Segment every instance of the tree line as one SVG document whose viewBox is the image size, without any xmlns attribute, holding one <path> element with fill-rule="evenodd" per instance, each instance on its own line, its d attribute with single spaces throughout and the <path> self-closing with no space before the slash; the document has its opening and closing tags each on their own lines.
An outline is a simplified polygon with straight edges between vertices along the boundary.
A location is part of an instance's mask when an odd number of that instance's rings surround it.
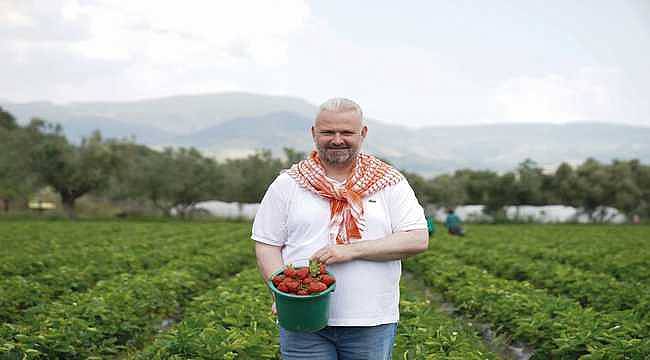
<svg viewBox="0 0 650 360">
<path fill-rule="evenodd" d="M 281 170 L 304 158 L 306 154 L 286 147 L 282 159 L 274 157 L 270 151 L 262 150 L 243 158 L 218 161 L 204 155 L 194 148 L 166 148 L 159 151 L 137 143 L 132 139 L 104 139 L 98 131 L 76 144 L 70 143 L 63 134 L 61 127 L 36 118 L 21 127 L 10 113 L 0 108 L 0 198 L 4 211 L 8 211 L 14 204 L 27 201 L 40 189 L 48 187 L 58 194 L 66 214 L 73 219 L 76 215 L 75 206 L 76 200 L 87 194 L 98 195 L 113 201 L 132 200 L 148 204 L 167 215 L 175 208 L 182 216 L 189 214 L 197 202 L 211 200 L 245 203 L 255 203 L 261 200 L 268 186 Z M 414 173 L 404 172 L 421 203 L 450 207 L 467 204 L 484 204 L 487 213 L 497 214 L 507 205 L 565 205 L 583 208 L 593 218 L 600 206 L 612 206 L 629 215 L 636 214 L 646 218 L 650 217 L 650 167 L 642 164 L 637 160 L 614 160 L 609 165 L 590 159 L 575 167 L 563 162 L 553 173 L 546 173 L 533 161 L 527 158 L 513 171 L 500 174 L 492 171 L 463 169 L 453 173 L 427 178 Z"/>
<path fill-rule="evenodd" d="M 471 170 L 465 169 L 427 179 L 419 175 L 410 173 L 406 174 L 418 197 L 421 202 L 453 207 L 458 205 L 479 204 L 485 205 L 484 212 L 494 216 L 503 212 L 505 206 L 536 205 L 562 205 L 580 208 L 594 221 L 602 220 L 603 207 L 613 207 L 629 216 L 636 215 L 647 219 L 650 215 L 650 166 L 644 165 L 637 160 L 613 160 L 609 165 L 590 158 L 574 167 L 564 162 L 552 173 L 546 172 L 531 159 L 527 159 L 520 163 L 515 170 L 501 174 L 487 170 Z"/>
<path fill-rule="evenodd" d="M 168 148 L 158 151 L 137 143 L 132 139 L 104 139 L 98 131 L 83 139 L 80 144 L 73 144 L 63 135 L 61 127 L 37 118 L 33 119 L 26 126 L 20 126 L 14 116 L 0 108 L 0 200 L 6 213 L 14 203 L 26 202 L 41 188 L 48 187 L 58 194 L 65 212 L 71 218 L 76 218 L 75 205 L 78 199 L 87 194 L 97 195 L 113 201 L 132 200 L 149 204 L 167 216 L 174 208 L 182 216 L 187 215 L 198 201 L 213 200 L 244 203 L 259 202 L 269 185 L 281 170 L 303 158 L 306 154 L 290 149 L 285 149 L 284 159 L 274 158 L 269 150 L 259 151 L 242 159 L 232 159 L 220 162 L 205 156 L 193 148 Z"/>
</svg>

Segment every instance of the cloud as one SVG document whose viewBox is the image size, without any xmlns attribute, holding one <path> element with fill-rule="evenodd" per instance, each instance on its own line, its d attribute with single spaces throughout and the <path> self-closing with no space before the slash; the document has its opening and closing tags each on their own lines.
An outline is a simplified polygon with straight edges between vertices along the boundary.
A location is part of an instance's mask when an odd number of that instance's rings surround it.
<svg viewBox="0 0 650 360">
<path fill-rule="evenodd" d="M 480 106 L 467 106 L 468 102 L 486 102 L 478 96 L 481 90 L 468 73 L 443 57 L 437 49 L 423 48 L 407 42 L 385 41 L 360 42 L 323 18 L 313 17 L 302 32 L 293 37 L 290 42 L 289 58 L 290 75 L 288 88 L 292 94 L 298 94 L 315 104 L 319 104 L 328 98 L 340 96 L 357 100 L 367 116 L 381 121 L 404 125 L 419 126 L 437 123 L 441 124 L 470 123 L 480 115 Z"/>
<path fill-rule="evenodd" d="M 494 100 L 497 105 L 501 119 L 513 122 L 529 122 L 533 121 L 562 123 L 566 122 L 587 120 L 594 121 L 607 121 L 624 118 L 624 112 L 622 107 L 621 90 L 623 78 L 623 70 L 616 68 L 592 67 L 584 67 L 572 74 L 547 74 L 540 76 L 520 76 L 507 80 L 500 84 L 495 91 Z"/>
<path fill-rule="evenodd" d="M 64 43 L 78 41 L 84 38 L 88 31 L 86 19 L 81 18 L 75 21 L 67 21 L 61 15 L 61 8 L 65 6 L 65 0 L 53 0 L 41 3 L 36 1 L 24 0 L 1 0 L 0 5 L 0 41 L 14 47 L 21 47 L 38 46 L 42 44 L 55 43 L 60 46 Z"/>
<path fill-rule="evenodd" d="M 100 1 L 87 5 L 74 4 L 65 8 L 66 18 L 73 19 L 84 16 L 90 18 L 90 39 L 74 45 L 74 49 L 86 56 L 107 59 L 129 59 L 165 65 L 184 63 L 235 62 L 242 58 L 248 58 L 257 63 L 268 65 L 276 65 L 286 62 L 286 38 L 290 33 L 299 29 L 308 13 L 307 5 L 301 1 L 288 0 L 271 2 L 251 0 L 232 2 L 185 1 L 181 7 L 178 2 L 162 2 L 154 0 L 134 1 Z"/>
<path fill-rule="evenodd" d="M 5 26 L 18 27 L 31 27 L 35 26 L 35 22 L 31 17 L 24 14 L 11 7 L 11 2 L 5 3 L 0 3 L 0 22 L 5 24 Z"/>
<path fill-rule="evenodd" d="M 3 57 L 3 65 L 0 74 L 4 81 L 0 86 L 0 94 L 17 99 L 37 96 L 59 101 L 64 100 L 106 99 L 160 96 L 181 92 L 216 91 L 235 90 L 243 84 L 256 83 L 245 75 L 252 68 L 272 74 L 287 64 L 288 37 L 293 33 L 299 31 L 310 14 L 308 5 L 303 0 L 277 0 L 207 1 L 162 2 L 154 0 L 127 1 L 123 0 L 58 0 L 43 2 L 16 0 L 0 2 L 0 40 L 7 44 L 0 52 Z M 62 74 L 84 70 L 66 69 L 65 62 L 76 65 L 86 64 L 89 69 L 114 65 L 110 73 L 95 73 L 83 79 L 73 77 L 66 79 Z M 23 70 L 39 72 L 44 89 L 39 90 L 23 88 L 26 75 Z M 37 58 L 52 50 L 56 60 L 49 67 L 47 59 Z M 228 72 L 245 76 L 240 80 L 233 81 Z M 91 92 L 74 91 L 80 86 Z M 115 93 L 113 86 L 120 88 L 119 95 Z M 42 65 L 47 71 L 37 70 Z M 201 85 L 195 87 L 193 81 Z"/>
<path fill-rule="evenodd" d="M 566 44 L 551 41 L 535 44 L 534 49 L 521 48 L 529 24 L 521 34 L 498 26 L 489 41 L 476 35 L 490 22 L 459 26 L 455 21 L 419 22 L 405 15 L 396 16 L 390 7 L 384 7 L 384 16 L 363 13 L 366 7 L 347 7 L 344 15 L 337 5 L 294 0 L 187 1 L 175 2 L 148 0 L 0 0 L 0 97 L 16 101 L 48 100 L 61 102 L 102 100 L 112 101 L 225 91 L 240 91 L 297 96 L 317 104 L 331 96 L 346 96 L 359 101 L 368 116 L 382 121 L 410 125 L 548 121 L 559 122 L 586 120 L 619 121 L 650 125 L 650 73 L 645 62 L 647 47 L 640 33 L 621 27 L 630 37 L 621 37 L 618 48 L 608 41 L 578 43 L 573 52 L 565 52 Z M 468 15 L 467 11 L 451 7 L 451 18 Z M 581 29 L 588 31 L 587 24 L 580 24 Z M 540 54 L 550 54 L 540 61 Z"/>
</svg>

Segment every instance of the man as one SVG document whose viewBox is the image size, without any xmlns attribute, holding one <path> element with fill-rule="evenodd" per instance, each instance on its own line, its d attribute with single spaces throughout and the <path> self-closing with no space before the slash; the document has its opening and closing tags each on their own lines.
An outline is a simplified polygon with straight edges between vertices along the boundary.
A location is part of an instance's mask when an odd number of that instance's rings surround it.
<svg viewBox="0 0 650 360">
<path fill-rule="evenodd" d="M 331 294 L 328 325 L 325 329 L 312 333 L 288 331 L 280 327 L 280 349 L 284 359 L 390 359 L 399 316 L 399 283 L 401 272 L 401 258 L 425 251 L 428 246 L 427 226 L 423 211 L 406 179 L 395 169 L 372 156 L 358 152 L 369 130 L 362 122 L 362 112 L 359 106 L 351 100 L 338 98 L 329 100 L 321 106 L 311 130 L 316 149 L 309 157 L 278 176 L 268 189 L 254 220 L 252 237 L 255 242 L 258 266 L 264 278 L 268 279 L 272 272 L 289 263 L 308 258 L 324 262 L 337 280 L 336 291 Z"/>
</svg>

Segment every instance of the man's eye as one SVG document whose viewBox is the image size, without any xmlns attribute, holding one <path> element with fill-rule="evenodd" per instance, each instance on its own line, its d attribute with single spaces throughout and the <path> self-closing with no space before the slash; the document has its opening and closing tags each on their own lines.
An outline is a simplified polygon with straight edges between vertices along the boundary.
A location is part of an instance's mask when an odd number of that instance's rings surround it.
<svg viewBox="0 0 650 360">
<path fill-rule="evenodd" d="M 319 134 L 323 136 L 333 137 L 338 133 L 343 137 L 350 137 L 355 135 L 357 133 L 350 131 L 344 131 L 340 132 L 332 131 L 320 131 Z"/>
</svg>

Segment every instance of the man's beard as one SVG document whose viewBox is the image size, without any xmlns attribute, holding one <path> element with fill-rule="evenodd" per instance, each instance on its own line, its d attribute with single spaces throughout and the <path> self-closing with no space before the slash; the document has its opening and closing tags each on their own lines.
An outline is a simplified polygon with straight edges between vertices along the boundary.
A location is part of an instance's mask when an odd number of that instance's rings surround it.
<svg viewBox="0 0 650 360">
<path fill-rule="evenodd" d="M 356 157 L 357 151 L 350 147 L 324 147 L 317 145 L 318 154 L 320 159 L 326 163 L 331 166 L 337 166 L 346 165 L 352 162 Z"/>
</svg>

